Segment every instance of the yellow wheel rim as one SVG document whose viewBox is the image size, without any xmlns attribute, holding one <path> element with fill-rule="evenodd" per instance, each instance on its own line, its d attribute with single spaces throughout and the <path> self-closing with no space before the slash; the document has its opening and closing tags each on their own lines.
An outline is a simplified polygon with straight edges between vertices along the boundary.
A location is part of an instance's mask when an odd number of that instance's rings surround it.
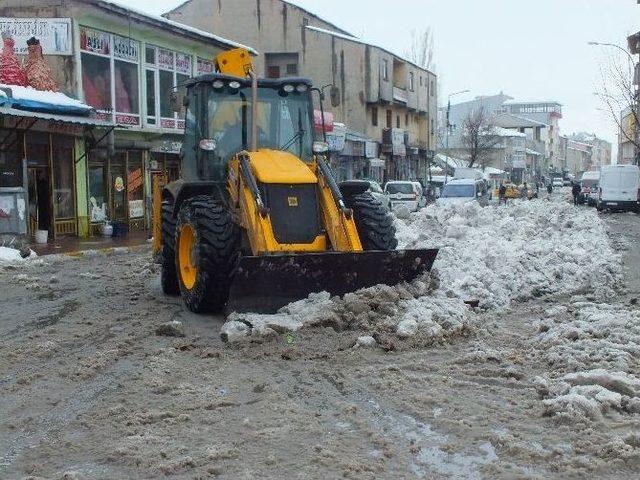
<svg viewBox="0 0 640 480">
<path fill-rule="evenodd" d="M 182 226 L 180 230 L 179 241 L 179 265 L 182 282 L 187 289 L 191 290 L 195 286 L 197 275 L 197 267 L 195 257 L 196 236 L 192 227 L 188 224 Z"/>
</svg>

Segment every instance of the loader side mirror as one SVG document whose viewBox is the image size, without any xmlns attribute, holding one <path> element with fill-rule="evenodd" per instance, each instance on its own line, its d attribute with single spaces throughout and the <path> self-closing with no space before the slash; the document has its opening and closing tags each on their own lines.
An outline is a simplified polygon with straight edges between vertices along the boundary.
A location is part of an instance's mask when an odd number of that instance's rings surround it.
<svg viewBox="0 0 640 480">
<path fill-rule="evenodd" d="M 217 144 L 216 146 L 216 141 L 213 139 L 204 139 L 200 140 L 199 145 L 200 150 L 211 152 L 211 151 L 215 151 Z"/>
<path fill-rule="evenodd" d="M 330 89 L 330 100 L 332 107 L 339 107 L 341 102 L 341 100 L 340 89 L 336 86 L 332 86 Z"/>
</svg>

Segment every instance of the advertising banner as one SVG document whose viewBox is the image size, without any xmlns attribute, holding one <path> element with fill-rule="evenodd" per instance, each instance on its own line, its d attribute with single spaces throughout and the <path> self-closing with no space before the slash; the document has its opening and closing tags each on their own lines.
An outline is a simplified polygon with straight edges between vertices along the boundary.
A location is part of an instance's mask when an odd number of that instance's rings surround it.
<svg viewBox="0 0 640 480">
<path fill-rule="evenodd" d="M 80 47 L 82 51 L 105 55 L 110 55 L 110 34 L 96 30 L 83 27 L 80 28 Z"/>
<path fill-rule="evenodd" d="M 73 55 L 73 50 L 71 36 L 71 18 L 16 18 L 0 17 L 0 32 L 9 32 L 15 41 L 15 52 L 20 55 L 27 54 L 27 40 L 32 37 L 36 37 L 39 40 L 45 55 Z"/>
</svg>

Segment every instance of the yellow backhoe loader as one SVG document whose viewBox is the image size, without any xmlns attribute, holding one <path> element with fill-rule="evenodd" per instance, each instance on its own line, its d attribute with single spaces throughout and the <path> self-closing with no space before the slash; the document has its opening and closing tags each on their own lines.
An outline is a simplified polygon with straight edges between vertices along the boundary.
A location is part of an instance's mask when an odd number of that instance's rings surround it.
<svg viewBox="0 0 640 480">
<path fill-rule="evenodd" d="M 436 249 L 395 251 L 397 243 L 392 217 L 367 191 L 369 184 L 364 181 L 336 182 L 326 159 L 328 152 L 326 141 L 315 141 L 312 94 L 317 93 L 321 104 L 323 95 L 309 80 L 301 78 L 258 79 L 253 69 L 250 54 L 241 48 L 221 53 L 216 59 L 217 72 L 191 79 L 184 84 L 186 116 L 180 179 L 163 187 L 161 202 L 154 204 L 155 252 L 161 263 L 161 283 L 165 294 L 180 294 L 188 308 L 195 312 L 241 311 L 272 312 L 292 301 L 302 299 L 314 292 L 326 291 L 338 295 L 378 284 L 394 284 L 412 280 L 430 269 L 437 254 Z"/>
</svg>

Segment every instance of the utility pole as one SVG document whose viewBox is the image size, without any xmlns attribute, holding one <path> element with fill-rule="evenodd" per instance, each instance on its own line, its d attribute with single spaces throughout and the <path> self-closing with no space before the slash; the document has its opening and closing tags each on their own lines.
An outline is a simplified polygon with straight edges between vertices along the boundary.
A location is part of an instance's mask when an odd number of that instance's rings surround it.
<svg viewBox="0 0 640 480">
<path fill-rule="evenodd" d="M 446 159 L 450 158 L 449 153 L 449 139 L 452 126 L 450 122 L 450 118 L 451 98 L 454 96 L 470 92 L 470 90 L 466 89 L 461 91 L 455 92 L 448 95 L 448 102 L 446 116 Z M 447 170 L 445 167 L 445 183 L 447 183 Z M 448 160 L 446 164 L 448 168 Z"/>
</svg>

